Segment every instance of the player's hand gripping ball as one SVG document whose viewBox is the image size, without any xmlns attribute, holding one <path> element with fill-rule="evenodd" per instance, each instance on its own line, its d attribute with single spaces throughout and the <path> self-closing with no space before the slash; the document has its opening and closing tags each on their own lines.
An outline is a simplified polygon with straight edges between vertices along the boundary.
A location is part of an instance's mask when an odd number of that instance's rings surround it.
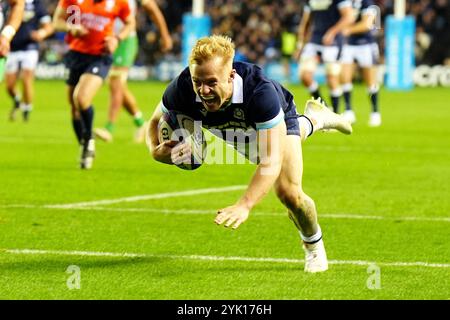
<svg viewBox="0 0 450 320">
<path fill-rule="evenodd" d="M 202 130 L 200 121 L 195 121 L 190 117 L 175 111 L 164 112 L 158 124 L 158 131 L 160 143 L 164 141 L 172 140 L 181 143 L 185 143 L 189 145 L 190 157 L 184 157 L 184 161 L 174 164 L 178 167 L 185 170 L 195 170 L 201 166 L 206 156 L 206 140 Z M 180 151 L 179 157 L 183 156 L 182 151 Z"/>
</svg>

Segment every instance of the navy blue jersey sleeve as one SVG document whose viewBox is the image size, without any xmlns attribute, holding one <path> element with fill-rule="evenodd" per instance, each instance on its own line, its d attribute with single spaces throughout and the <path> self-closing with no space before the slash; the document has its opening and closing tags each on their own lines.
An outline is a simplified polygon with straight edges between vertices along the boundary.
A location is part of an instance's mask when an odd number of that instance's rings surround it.
<svg viewBox="0 0 450 320">
<path fill-rule="evenodd" d="M 255 124 L 257 130 L 264 129 L 269 129 L 275 127 L 278 123 L 284 119 L 284 113 L 282 109 L 282 102 L 280 101 L 280 97 L 277 91 L 271 82 L 266 82 L 258 87 L 253 96 L 249 106 L 249 112 L 251 119 Z"/>
<path fill-rule="evenodd" d="M 163 95 L 162 102 L 162 110 L 163 112 L 167 112 L 170 110 L 176 110 L 175 106 L 179 104 L 180 99 L 179 94 L 179 90 L 177 90 L 177 85 L 178 77 L 171 81 L 171 82 L 166 89 Z"/>
<path fill-rule="evenodd" d="M 171 82 L 166 89 L 163 95 L 162 102 L 162 111 L 166 112 L 170 110 L 183 112 L 186 107 L 188 102 L 193 100 L 193 95 L 195 98 L 195 93 L 193 93 L 192 85 L 189 80 L 188 69 L 185 69 L 182 73 Z"/>
</svg>

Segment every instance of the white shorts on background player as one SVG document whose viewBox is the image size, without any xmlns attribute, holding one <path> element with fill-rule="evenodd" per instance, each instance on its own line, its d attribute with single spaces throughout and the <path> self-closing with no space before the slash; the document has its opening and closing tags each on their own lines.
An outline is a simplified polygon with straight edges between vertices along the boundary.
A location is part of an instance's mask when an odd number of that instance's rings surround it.
<svg viewBox="0 0 450 320">
<path fill-rule="evenodd" d="M 371 44 L 355 45 L 344 45 L 342 50 L 342 54 L 340 62 L 344 64 L 351 64 L 355 62 L 361 67 L 364 68 L 371 67 L 377 64 L 379 59 L 379 51 L 377 43 L 369 43 Z"/>
<path fill-rule="evenodd" d="M 320 55 L 324 63 L 333 63 L 338 61 L 339 55 L 339 46 L 326 46 L 313 43 L 307 43 L 303 49 L 301 54 L 300 61 L 309 60 L 307 59 L 315 58 Z"/>
<path fill-rule="evenodd" d="M 24 50 L 22 51 L 13 51 L 8 55 L 6 63 L 6 73 L 15 73 L 19 71 L 19 69 L 31 70 L 35 70 L 38 63 L 39 55 L 38 50 Z"/>
</svg>

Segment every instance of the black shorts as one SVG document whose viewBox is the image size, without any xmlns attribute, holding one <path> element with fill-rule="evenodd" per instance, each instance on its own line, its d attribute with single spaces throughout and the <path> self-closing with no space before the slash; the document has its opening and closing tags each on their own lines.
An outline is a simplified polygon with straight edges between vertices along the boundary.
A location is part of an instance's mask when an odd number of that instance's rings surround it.
<svg viewBox="0 0 450 320">
<path fill-rule="evenodd" d="M 111 55 L 91 55 L 82 53 L 75 51 L 70 50 L 64 57 L 64 63 L 69 72 L 66 83 L 71 86 L 76 86 L 80 78 L 83 74 L 88 73 L 93 74 L 105 79 L 108 74 L 110 68 L 112 64 L 113 60 Z"/>
</svg>

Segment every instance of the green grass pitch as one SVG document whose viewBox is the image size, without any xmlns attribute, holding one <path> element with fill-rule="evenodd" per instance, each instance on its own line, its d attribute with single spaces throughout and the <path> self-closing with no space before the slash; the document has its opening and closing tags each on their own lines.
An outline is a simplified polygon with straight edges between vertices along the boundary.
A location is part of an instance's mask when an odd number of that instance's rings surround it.
<svg viewBox="0 0 450 320">
<path fill-rule="evenodd" d="M 329 271 L 314 275 L 304 273 L 299 235 L 272 192 L 252 211 L 247 222 L 234 232 L 213 223 L 216 210 L 235 203 L 254 171 L 253 165 L 206 165 L 192 172 L 153 162 L 145 146 L 132 143 L 134 128 L 130 117 L 122 111 L 113 143 L 107 144 L 97 141 L 97 157 L 91 172 L 78 169 L 78 149 L 71 126 L 63 81 L 41 81 L 36 83 L 35 107 L 29 123 L 7 121 L 11 103 L 2 84 L 0 102 L 0 299 L 363 299 L 450 299 L 450 92 L 448 88 L 415 89 L 409 92 L 393 92 L 382 90 L 380 98 L 383 122 L 380 128 L 368 128 L 369 103 L 362 85 L 355 88 L 354 101 L 357 118 L 353 135 L 317 133 L 304 143 L 304 189 L 316 202 L 330 265 Z M 133 83 L 129 85 L 135 94 L 146 117 L 150 116 L 165 87 L 164 83 Z M 106 87 L 95 98 L 95 126 L 102 126 L 106 120 L 108 97 Z M 307 96 L 304 88 L 291 86 L 301 113 Z M 220 190 L 232 186 L 237 188 Z"/>
</svg>

